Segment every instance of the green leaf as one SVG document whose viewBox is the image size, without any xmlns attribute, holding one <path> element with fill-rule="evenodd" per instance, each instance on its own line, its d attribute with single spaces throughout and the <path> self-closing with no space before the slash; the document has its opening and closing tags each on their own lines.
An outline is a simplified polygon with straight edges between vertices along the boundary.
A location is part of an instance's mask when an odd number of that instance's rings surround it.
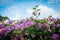
<svg viewBox="0 0 60 40">
<path fill-rule="evenodd" d="M 38 6 L 39 5 L 34 6 L 37 8 Z"/>
<path fill-rule="evenodd" d="M 5 28 L 6 26 L 10 26 L 8 24 L 4 23 Z"/>
<path fill-rule="evenodd" d="M 33 8 L 33 10 L 36 10 L 36 8 Z"/>
<path fill-rule="evenodd" d="M 35 10 L 38 11 L 40 11 L 40 9 Z"/>
</svg>

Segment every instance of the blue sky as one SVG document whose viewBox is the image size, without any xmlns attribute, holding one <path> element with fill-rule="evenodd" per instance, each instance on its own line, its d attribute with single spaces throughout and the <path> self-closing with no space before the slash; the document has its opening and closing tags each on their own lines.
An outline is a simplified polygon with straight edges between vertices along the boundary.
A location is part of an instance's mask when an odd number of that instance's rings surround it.
<svg viewBox="0 0 60 40">
<path fill-rule="evenodd" d="M 40 13 L 41 12 L 39 19 L 40 18 L 44 18 L 49 16 L 50 15 L 51 15 L 56 18 L 58 18 L 56 17 L 60 18 L 60 0 L 0 0 L 0 15 L 7 16 L 11 19 L 13 20 L 13 19 L 17 20 L 15 19 L 21 19 L 30 18 L 28 17 L 33 16 L 32 13 L 33 10 L 32 9 L 35 5 L 39 5 L 39 7 L 37 7 L 41 9 Z"/>
</svg>

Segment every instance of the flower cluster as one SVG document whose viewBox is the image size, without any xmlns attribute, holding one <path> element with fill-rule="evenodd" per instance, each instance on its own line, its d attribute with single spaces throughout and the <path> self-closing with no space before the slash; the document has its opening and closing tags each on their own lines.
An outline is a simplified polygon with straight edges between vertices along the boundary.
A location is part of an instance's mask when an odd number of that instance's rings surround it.
<svg viewBox="0 0 60 40">
<path fill-rule="evenodd" d="M 10 38 L 10 40 L 27 40 L 30 39 L 30 40 L 35 40 L 36 39 L 36 40 L 40 40 L 41 39 L 41 40 L 60 40 L 59 38 L 60 38 L 60 21 L 59 21 L 60 19 L 55 19 L 53 17 L 45 18 L 44 19 L 38 19 L 37 21 L 36 19 L 31 20 L 30 18 L 29 20 L 24 20 L 19 22 L 17 21 L 16 23 L 15 21 L 12 20 L 10 20 L 7 23 L 0 23 L 0 38 L 1 40 L 8 40 L 7 38 Z M 14 22 L 15 22 L 15 23 Z M 9 37 L 8 37 L 9 36 Z M 7 38 L 6 37 L 7 37 Z"/>
</svg>

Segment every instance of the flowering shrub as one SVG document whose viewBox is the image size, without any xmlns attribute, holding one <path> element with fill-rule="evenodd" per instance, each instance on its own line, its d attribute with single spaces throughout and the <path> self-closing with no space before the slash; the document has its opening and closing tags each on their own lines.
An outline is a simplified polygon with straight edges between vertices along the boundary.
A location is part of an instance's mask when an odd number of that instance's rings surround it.
<svg viewBox="0 0 60 40">
<path fill-rule="evenodd" d="M 12 20 L 9 20 L 6 24 L 5 22 L 1 23 L 0 24 L 0 40 L 60 40 L 60 19 L 56 18 L 58 19 L 56 19 L 51 16 L 50 16 L 47 18 L 42 19 L 38 19 L 38 17 L 40 14 L 41 13 L 37 11 L 41 10 L 36 8 L 39 6 L 35 6 L 37 7 L 33 8 L 34 11 L 33 14 L 36 18 L 37 19 L 32 18 L 26 19 L 28 20 L 23 20 L 19 22 L 19 21 L 16 22 Z M 1 22 L 2 22 L 2 21 L 1 20 Z"/>
</svg>

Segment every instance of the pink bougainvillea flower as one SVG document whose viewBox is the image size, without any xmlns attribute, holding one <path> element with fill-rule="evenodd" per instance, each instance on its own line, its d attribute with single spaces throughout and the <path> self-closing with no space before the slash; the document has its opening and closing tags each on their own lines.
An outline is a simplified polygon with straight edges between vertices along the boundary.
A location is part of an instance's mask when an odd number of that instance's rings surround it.
<svg viewBox="0 0 60 40">
<path fill-rule="evenodd" d="M 54 40 L 58 40 L 59 35 L 57 34 L 53 34 L 52 37 Z"/>
</svg>

